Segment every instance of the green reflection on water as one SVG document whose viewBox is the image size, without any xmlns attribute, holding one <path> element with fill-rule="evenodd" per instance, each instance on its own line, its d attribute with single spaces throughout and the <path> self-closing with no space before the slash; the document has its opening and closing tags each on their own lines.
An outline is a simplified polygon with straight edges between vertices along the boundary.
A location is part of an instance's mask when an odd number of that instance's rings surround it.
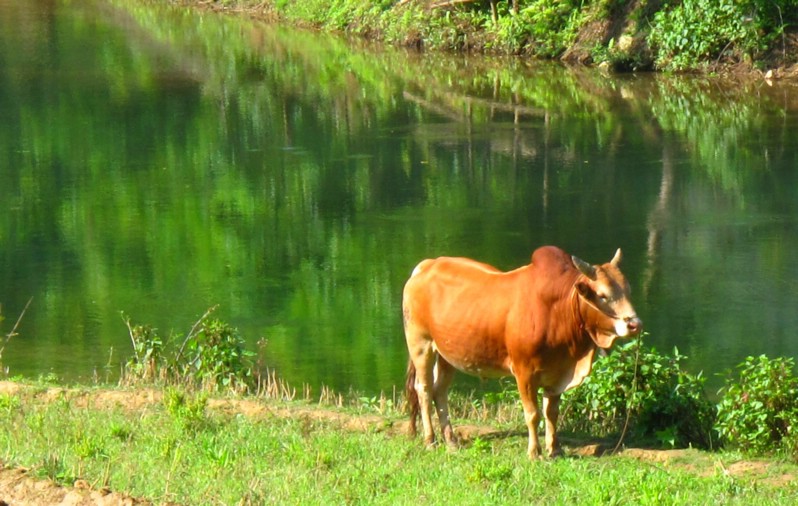
<svg viewBox="0 0 798 506">
<path fill-rule="evenodd" d="M 692 368 L 717 371 L 752 353 L 794 354 L 797 319 L 788 305 L 798 273 L 790 260 L 796 229 L 795 150 L 790 133 L 797 127 L 793 93 L 761 83 L 726 84 L 695 78 L 620 76 L 507 60 L 419 55 L 228 17 L 125 2 L 0 2 L 0 231 L 3 331 L 32 295 L 35 301 L 1 359 L 12 372 L 34 375 L 52 370 L 61 376 L 86 378 L 109 363 L 111 376 L 130 351 L 120 311 L 167 334 L 185 334 L 206 308 L 219 303 L 219 314 L 252 342 L 267 339 L 263 360 L 291 382 L 375 391 L 401 384 L 405 359 L 399 309 L 402 283 L 419 259 L 444 254 L 472 256 L 508 269 L 526 262 L 535 246 L 554 242 L 592 262 L 605 261 L 621 245 L 638 307 L 658 348 L 677 346 L 691 357 Z M 764 348 L 751 349 L 752 335 Z"/>
</svg>

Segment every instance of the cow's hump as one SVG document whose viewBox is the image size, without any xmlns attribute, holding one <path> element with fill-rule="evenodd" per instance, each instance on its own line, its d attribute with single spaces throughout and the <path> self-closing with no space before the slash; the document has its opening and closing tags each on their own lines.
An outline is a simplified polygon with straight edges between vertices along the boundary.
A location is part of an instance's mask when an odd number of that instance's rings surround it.
<svg viewBox="0 0 798 506">
<path fill-rule="evenodd" d="M 570 255 L 558 247 L 552 246 L 544 246 L 535 250 L 532 256 L 531 277 L 532 292 L 545 309 L 549 309 L 551 305 L 568 297 L 578 273 L 572 262 Z"/>
</svg>

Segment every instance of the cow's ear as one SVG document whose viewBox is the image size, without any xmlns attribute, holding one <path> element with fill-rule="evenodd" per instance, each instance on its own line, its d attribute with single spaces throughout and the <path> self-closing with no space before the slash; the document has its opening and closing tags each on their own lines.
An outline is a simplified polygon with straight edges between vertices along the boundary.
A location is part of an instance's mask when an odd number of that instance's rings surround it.
<svg viewBox="0 0 798 506">
<path fill-rule="evenodd" d="M 575 256 L 572 256 L 572 261 L 575 267 L 583 274 L 592 280 L 596 280 L 596 271 L 595 267 L 582 260 Z"/>
<path fill-rule="evenodd" d="M 578 293 L 584 298 L 589 300 L 593 300 L 593 291 L 589 283 L 582 281 L 578 281 L 574 286 Z"/>
<path fill-rule="evenodd" d="M 613 258 L 610 262 L 610 264 L 617 267 L 619 264 L 622 258 L 622 253 L 621 248 L 618 248 Z"/>
</svg>

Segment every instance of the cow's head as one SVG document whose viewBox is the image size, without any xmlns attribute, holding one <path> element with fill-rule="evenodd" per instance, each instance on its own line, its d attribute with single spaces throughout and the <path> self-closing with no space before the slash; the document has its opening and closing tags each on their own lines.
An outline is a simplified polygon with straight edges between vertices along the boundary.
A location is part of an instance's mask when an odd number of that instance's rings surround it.
<svg viewBox="0 0 798 506">
<path fill-rule="evenodd" d="M 630 301 L 630 286 L 618 266 L 622 257 L 620 247 L 611 261 L 602 265 L 591 265 L 576 257 L 572 257 L 573 265 L 583 274 L 576 281 L 575 288 L 579 298 L 586 304 L 580 304 L 583 318 L 591 336 L 597 345 L 602 348 L 609 348 L 617 337 L 628 337 L 639 334 L 642 330 L 642 322 L 636 313 Z"/>
</svg>

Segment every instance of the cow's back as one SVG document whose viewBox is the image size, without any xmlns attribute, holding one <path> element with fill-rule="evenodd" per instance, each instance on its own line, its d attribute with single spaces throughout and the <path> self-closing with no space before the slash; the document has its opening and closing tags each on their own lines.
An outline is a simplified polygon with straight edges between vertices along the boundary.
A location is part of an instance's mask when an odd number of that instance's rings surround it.
<svg viewBox="0 0 798 506">
<path fill-rule="evenodd" d="M 472 314 L 466 310 L 476 305 L 484 305 L 501 283 L 502 272 L 492 266 L 466 258 L 450 257 L 423 260 L 415 269 L 405 285 L 403 303 L 418 311 L 417 318 L 419 322 L 428 320 L 423 313 L 433 313 L 441 318 L 447 315 L 458 319 L 469 318 Z"/>
</svg>

